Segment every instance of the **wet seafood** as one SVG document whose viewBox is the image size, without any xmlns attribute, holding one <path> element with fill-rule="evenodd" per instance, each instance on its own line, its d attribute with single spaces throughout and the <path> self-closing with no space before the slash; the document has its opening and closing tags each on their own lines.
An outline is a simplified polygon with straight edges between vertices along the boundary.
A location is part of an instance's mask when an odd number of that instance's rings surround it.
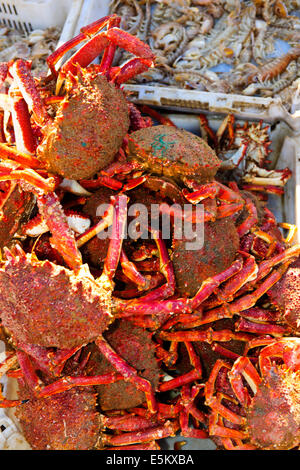
<svg viewBox="0 0 300 470">
<path fill-rule="evenodd" d="M 298 2 L 290 3 L 280 1 L 252 2 L 233 1 L 203 2 L 172 2 L 155 0 L 151 5 L 151 17 L 149 17 L 149 4 L 142 2 L 139 7 L 143 15 L 147 17 L 147 34 L 141 25 L 134 34 L 149 44 L 157 56 L 155 69 L 142 73 L 132 81 L 139 83 L 146 83 L 150 85 L 163 85 L 229 93 L 240 93 L 259 96 L 281 96 L 281 91 L 287 89 L 299 76 L 299 68 L 297 64 L 297 49 L 299 41 L 299 18 L 294 14 L 299 8 Z M 133 8 L 133 4 L 126 0 L 111 3 L 111 12 L 117 12 L 121 4 L 124 9 Z M 278 57 L 277 46 L 278 39 L 285 41 L 287 50 L 290 45 L 290 50 Z M 213 84 L 204 76 L 213 71 L 218 78 Z M 289 109 L 292 98 L 288 102 L 284 101 L 284 105 Z M 121 63 L 129 57 L 123 56 Z"/>
<path fill-rule="evenodd" d="M 28 128 L 25 120 L 18 138 L 14 138 L 12 123 L 8 121 L 1 142 L 1 207 L 8 220 L 7 234 L 1 239 L 0 284 L 1 324 L 10 347 L 0 373 L 19 379 L 20 395 L 14 399 L 0 395 L 0 407 L 15 407 L 26 437 L 34 449 L 159 449 L 161 438 L 177 435 L 201 439 L 212 437 L 218 446 L 228 448 L 271 448 L 290 449 L 299 446 L 299 418 L 293 401 L 298 392 L 298 305 L 294 295 L 300 247 L 291 243 L 296 227 L 278 223 L 267 205 L 267 193 L 282 194 L 290 170 L 268 170 L 269 128 L 261 123 L 236 124 L 232 115 L 226 117 L 217 132 L 213 132 L 206 117 L 199 116 L 202 138 L 176 127 L 171 120 L 146 107 L 138 109 L 124 98 L 116 99 L 124 104 L 128 123 L 114 156 L 85 177 L 64 178 L 50 167 L 41 167 L 38 158 L 18 149 L 27 144 Z M 109 27 L 103 35 L 102 27 L 118 20 L 113 15 L 84 28 L 73 44 L 93 31 L 90 42 L 104 41 L 101 65 L 89 67 L 84 45 L 75 56 L 81 58 L 81 73 L 70 61 L 56 71 L 56 61 L 69 47 L 65 45 L 47 60 L 53 75 L 47 82 L 38 82 L 37 88 L 53 114 L 84 85 L 83 95 L 88 100 L 94 92 L 93 85 L 104 80 L 116 88 L 127 78 L 153 62 L 153 56 L 140 40 L 132 40 L 117 27 Z M 35 122 L 33 135 L 39 140 L 43 114 L 34 93 L 29 108 L 16 84 L 26 91 L 29 82 L 16 73 L 24 62 L 3 66 L 3 75 L 8 76 L 8 97 L 14 99 L 14 108 L 5 111 L 15 117 L 19 106 Z M 111 67 L 115 43 L 107 42 L 107 31 L 132 53 L 138 49 L 141 57 L 132 59 L 130 68 Z M 272 410 L 280 417 L 277 399 L 269 392 L 270 386 L 282 396 L 289 429 L 280 422 L 271 434 L 258 414 L 262 403 L 266 422 Z M 190 251 L 186 245 L 196 235 L 176 237 L 177 221 L 189 222 L 192 228 L 204 228 L 204 246 Z M 234 17 L 238 9 L 237 3 L 225 2 L 221 6 Z M 163 225 L 155 225 L 168 220 L 169 234 L 164 238 Z M 127 221 L 134 235 L 124 239 Z M 14 206 L 14 192 L 21 195 L 19 207 Z M 82 131 L 72 138 L 82 145 Z M 258 185 L 258 178 L 267 178 L 269 184 Z M 185 2 L 175 10 L 183 15 Z M 113 236 L 100 239 L 110 228 Z M 264 393 L 273 404 L 270 412 Z M 289 230 L 285 239 L 279 228 Z M 9 100 L 2 96 L 2 103 L 5 108 Z M 140 217 L 143 208 L 147 210 L 146 217 Z M 92 47 L 92 57 L 100 51 Z M 74 84 L 68 70 L 74 71 Z M 70 125 L 65 115 L 63 125 Z M 56 85 L 59 95 L 52 94 Z M 154 205 L 157 212 L 149 214 Z M 182 211 L 187 204 L 190 212 Z"/>
</svg>

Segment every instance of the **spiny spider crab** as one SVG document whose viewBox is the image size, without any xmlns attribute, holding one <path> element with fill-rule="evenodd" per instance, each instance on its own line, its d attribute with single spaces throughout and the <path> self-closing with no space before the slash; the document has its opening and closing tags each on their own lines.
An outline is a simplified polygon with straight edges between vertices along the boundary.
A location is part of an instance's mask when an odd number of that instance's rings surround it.
<svg viewBox="0 0 300 470">
<path fill-rule="evenodd" d="M 124 445 L 128 443 L 142 443 L 146 447 L 152 441 L 174 434 L 178 428 L 177 421 L 169 421 L 162 415 L 140 417 L 133 412 L 122 412 L 122 408 L 127 409 L 143 404 L 145 399 L 144 394 L 138 391 L 133 384 L 126 383 L 98 350 L 91 344 L 81 350 L 57 354 L 54 350 L 43 351 L 40 347 L 20 343 L 24 351 L 20 350 L 15 354 L 17 361 L 23 368 L 8 372 L 12 377 L 18 377 L 20 406 L 15 410 L 24 434 L 33 449 L 67 450 L 102 449 L 109 445 Z M 112 329 L 106 333 L 106 337 L 118 353 L 136 368 L 141 370 L 141 375 L 158 384 L 160 374 L 155 355 L 155 344 L 151 339 L 152 334 L 139 327 L 136 327 L 126 320 L 114 324 Z M 24 364 L 30 367 L 30 363 L 44 382 L 48 391 L 44 397 L 37 397 L 35 392 L 36 380 L 30 381 L 24 377 Z M 69 389 L 69 385 L 72 380 L 82 384 L 78 387 Z M 57 379 L 62 387 L 59 392 L 57 386 Z M 24 350 L 31 357 L 29 362 Z M 13 357 L 10 357 L 10 366 L 12 366 Z M 104 414 L 106 410 L 112 410 L 106 415 Z M 106 434 L 106 429 L 111 429 L 110 433 Z"/>
<path fill-rule="evenodd" d="M 300 437 L 299 382 L 299 367 L 300 339 L 287 337 L 274 340 L 273 338 L 259 337 L 249 342 L 247 350 L 257 347 L 261 347 L 258 360 L 260 373 L 247 356 L 242 356 L 237 359 L 232 366 L 222 360 L 217 361 L 205 386 L 205 396 L 206 403 L 211 409 L 209 421 L 209 434 L 219 438 L 222 444 L 226 449 L 247 450 L 257 449 L 272 450 L 287 450 L 298 446 Z M 228 387 L 224 393 L 224 386 L 225 381 Z"/>
<path fill-rule="evenodd" d="M 1 142 L 1 159 L 9 159 L 19 164 L 11 163 L 11 168 L 3 168 L 12 178 L 16 177 L 14 170 L 22 170 L 24 180 L 36 177 L 34 169 L 45 169 L 50 172 L 71 179 L 89 178 L 110 163 L 119 149 L 131 123 L 129 106 L 120 87 L 126 80 L 153 65 L 154 55 L 149 47 L 137 38 L 118 28 L 121 19 L 114 14 L 100 19 L 81 29 L 81 33 L 64 44 L 48 57 L 47 61 L 51 71 L 51 77 L 43 78 L 38 85 L 30 72 L 30 62 L 19 59 L 7 65 L 7 78 L 12 81 L 8 95 L 4 95 L 0 101 L 2 107 L 11 113 L 14 126 L 16 150 Z M 121 67 L 112 67 L 114 52 L 119 45 L 138 57 L 129 61 Z M 67 60 L 57 73 L 55 66 L 65 53 L 85 41 L 84 45 Z M 100 66 L 88 66 L 102 51 L 103 56 Z M 56 113 L 53 119 L 49 111 L 50 104 Z M 65 90 L 63 94 L 59 94 L 63 84 Z"/>
</svg>

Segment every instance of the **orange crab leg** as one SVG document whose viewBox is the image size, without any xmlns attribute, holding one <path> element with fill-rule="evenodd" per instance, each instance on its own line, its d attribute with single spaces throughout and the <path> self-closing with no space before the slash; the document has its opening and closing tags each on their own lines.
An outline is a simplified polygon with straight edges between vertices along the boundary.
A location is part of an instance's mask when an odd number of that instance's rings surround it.
<svg viewBox="0 0 300 470">
<path fill-rule="evenodd" d="M 101 62 L 99 68 L 100 73 L 105 73 L 111 70 L 112 65 L 116 49 L 116 45 L 110 43 L 104 50 Z M 121 18 L 113 15 L 112 16 L 109 20 L 107 25 L 107 29 L 110 29 L 112 27 L 118 27 L 120 26 Z M 81 28 L 81 32 L 85 32 L 85 28 Z"/>
<path fill-rule="evenodd" d="M 177 127 L 171 119 L 167 117 L 162 115 L 157 111 L 146 105 L 142 105 L 141 107 L 140 105 L 140 111 L 143 113 L 148 115 L 154 119 L 156 119 L 160 124 L 167 125 L 174 127 Z"/>
<path fill-rule="evenodd" d="M 27 104 L 29 108 L 33 113 L 35 117 L 35 121 L 41 125 L 45 123 L 49 118 L 47 112 L 40 94 L 35 84 L 34 78 L 31 74 L 30 69 L 30 63 L 26 61 L 21 59 L 17 59 L 12 65 L 9 70 L 14 80 Z"/>
<path fill-rule="evenodd" d="M 294 257 L 296 258 L 299 256 L 300 252 L 300 244 L 292 246 L 292 247 L 287 249 L 281 253 L 269 259 L 262 262 L 259 266 L 258 274 L 257 277 L 257 281 L 261 280 L 263 278 L 269 273 L 272 268 L 280 263 L 284 262 L 289 261 Z"/>
<path fill-rule="evenodd" d="M 112 232 L 106 258 L 104 264 L 103 271 L 101 277 L 112 281 L 116 271 L 120 258 L 122 248 L 122 244 L 125 234 L 125 227 L 127 220 L 127 196 L 123 195 L 118 196 L 116 202 L 114 206 L 114 214 L 112 228 Z"/>
<path fill-rule="evenodd" d="M 176 433 L 179 427 L 177 423 L 175 422 L 166 421 L 164 424 L 154 426 L 151 428 L 137 432 L 131 432 L 113 436 L 107 435 L 105 437 L 105 444 L 121 446 L 130 444 L 146 442 L 171 436 L 175 436 Z"/>
<path fill-rule="evenodd" d="M 205 385 L 205 402 L 209 407 L 210 403 L 211 398 L 212 399 L 214 395 L 215 383 L 219 374 L 220 370 L 223 368 L 229 369 L 230 371 L 231 367 L 228 363 L 218 358 L 214 365 L 209 377 Z"/>
<path fill-rule="evenodd" d="M 265 334 L 269 334 L 276 337 L 280 337 L 287 332 L 287 328 L 283 326 L 277 325 L 273 323 L 259 323 L 248 320 L 244 318 L 240 318 L 235 324 L 235 331 L 242 331 L 259 334 L 261 335 Z"/>
<path fill-rule="evenodd" d="M 139 286 L 144 287 L 145 287 L 147 283 L 147 279 L 138 271 L 134 263 L 130 261 L 129 260 L 126 255 L 126 254 L 123 249 L 122 249 L 120 257 L 120 261 L 124 274 L 133 282 Z"/>
<path fill-rule="evenodd" d="M 242 375 L 250 386 L 254 394 L 257 394 L 257 389 L 262 380 L 257 371 L 251 362 L 248 357 L 239 357 L 235 362 L 232 368 L 228 374 L 232 388 L 236 396 L 242 405 L 247 406 L 250 404 L 251 400 L 248 390 L 243 384 L 242 379 Z"/>
<path fill-rule="evenodd" d="M 30 116 L 26 102 L 22 96 L 22 95 L 16 86 L 11 85 L 9 91 L 9 95 L 11 102 L 11 111 L 17 149 L 22 152 L 31 154 L 35 151 L 36 145 L 31 126 L 30 120 Z"/>
<path fill-rule="evenodd" d="M 138 58 L 134 58 L 129 61 L 121 67 L 119 71 L 114 76 L 112 79 L 112 82 L 119 86 L 137 75 L 142 73 L 146 71 L 153 66 L 153 61 L 149 59 Z"/>
<path fill-rule="evenodd" d="M 131 34 L 116 27 L 113 28 L 108 29 L 105 34 L 108 39 L 114 44 L 137 56 L 145 59 L 149 59 L 153 61 L 156 57 L 148 45 L 143 42 L 138 38 L 131 35 Z"/>
<path fill-rule="evenodd" d="M 107 373 L 107 374 L 91 376 L 66 376 L 49 385 L 45 386 L 38 391 L 36 391 L 37 398 L 43 398 L 51 396 L 55 394 L 61 393 L 75 387 L 82 386 L 93 386 L 105 384 L 109 384 L 114 383 L 118 381 L 123 380 L 124 377 L 120 374 L 114 373 Z"/>
<path fill-rule="evenodd" d="M 162 392 L 169 391 L 181 386 L 195 381 L 201 379 L 202 375 L 201 371 L 199 371 L 195 369 L 191 370 L 193 371 L 188 372 L 168 381 L 163 383 L 159 385 L 159 391 Z"/>
<path fill-rule="evenodd" d="M 300 338 L 289 338 L 285 337 L 280 339 L 265 347 L 260 353 L 259 359 L 260 369 L 263 375 L 272 368 L 272 358 L 274 359 L 276 357 L 282 359 L 287 368 L 291 369 L 292 371 L 296 371 L 300 370 Z"/>
<path fill-rule="evenodd" d="M 200 123 L 200 128 L 202 136 L 203 139 L 207 141 L 209 137 L 212 141 L 214 145 L 214 148 L 217 149 L 218 147 L 218 141 L 216 136 L 214 132 L 210 127 L 207 119 L 205 115 L 203 114 L 199 114 L 198 118 Z"/>
<path fill-rule="evenodd" d="M 13 169 L 6 166 L 0 164 L 0 181 L 4 181 L 15 180 L 23 181 L 43 191 L 48 192 L 53 191 L 56 186 L 56 180 L 52 177 L 45 179 L 33 170 L 29 169 Z"/>
<path fill-rule="evenodd" d="M 44 219 L 52 235 L 51 242 L 52 246 L 57 249 L 71 269 L 79 269 L 82 264 L 82 256 L 77 246 L 73 232 L 70 229 L 62 207 L 57 196 L 54 192 L 50 192 L 47 194 L 37 194 L 37 202 L 40 213 Z"/>
<path fill-rule="evenodd" d="M 12 160 L 26 167 L 33 169 L 40 169 L 45 167 L 41 164 L 37 158 L 27 154 L 18 150 L 13 147 L 8 146 L 8 144 L 4 143 L 0 143 L 0 158 L 3 160 Z"/>
<path fill-rule="evenodd" d="M 58 76 L 55 68 L 55 64 L 65 55 L 65 53 L 72 49 L 76 46 L 84 41 L 89 37 L 95 34 L 107 25 L 109 22 L 115 15 L 108 15 L 82 28 L 80 33 L 66 42 L 52 53 L 47 59 L 47 63 L 54 77 Z"/>
<path fill-rule="evenodd" d="M 240 238 L 244 235 L 254 226 L 258 223 L 257 211 L 255 206 L 253 202 L 248 198 L 244 201 L 246 202 L 245 207 L 249 214 L 245 221 L 240 224 L 237 228 L 237 231 L 240 237 Z"/>
</svg>

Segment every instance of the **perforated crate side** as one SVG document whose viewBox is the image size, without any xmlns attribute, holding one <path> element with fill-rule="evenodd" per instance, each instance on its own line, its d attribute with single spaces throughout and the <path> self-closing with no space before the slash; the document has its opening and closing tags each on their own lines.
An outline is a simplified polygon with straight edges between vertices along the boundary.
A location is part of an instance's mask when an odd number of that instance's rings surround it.
<svg viewBox="0 0 300 470">
<path fill-rule="evenodd" d="M 7 26 L 28 33 L 35 29 L 44 29 L 50 27 L 63 27 L 65 21 L 67 17 L 68 13 L 72 6 L 72 0 L 66 0 L 62 1 L 56 0 L 37 0 L 33 1 L 23 0 L 14 0 L 10 1 L 0 2 L 0 26 Z"/>
</svg>

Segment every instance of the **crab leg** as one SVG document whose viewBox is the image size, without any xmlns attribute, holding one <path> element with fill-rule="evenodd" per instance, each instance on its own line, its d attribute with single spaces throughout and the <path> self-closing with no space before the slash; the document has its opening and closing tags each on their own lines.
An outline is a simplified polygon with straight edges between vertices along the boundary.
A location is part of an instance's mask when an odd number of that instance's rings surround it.
<svg viewBox="0 0 300 470">
<path fill-rule="evenodd" d="M 242 259 L 236 259 L 229 268 L 211 278 L 206 279 L 202 284 L 200 288 L 193 299 L 191 305 L 193 310 L 197 308 L 202 302 L 208 298 L 221 283 L 227 280 L 232 276 L 240 271 L 241 271 L 243 264 Z"/>
<path fill-rule="evenodd" d="M 156 243 L 159 254 L 160 264 L 160 271 L 165 277 L 167 282 L 162 286 L 158 288 L 147 294 L 141 298 L 141 302 L 148 302 L 166 298 L 173 295 L 176 287 L 175 276 L 172 263 L 169 258 L 168 251 L 165 244 L 159 235 L 156 231 L 152 230 L 151 232 L 154 239 Z"/>
<path fill-rule="evenodd" d="M 159 386 L 159 391 L 162 392 L 169 391 L 181 386 L 195 381 L 201 379 L 202 375 L 201 371 L 199 371 L 195 369 L 191 370 L 193 371 L 188 372 L 177 377 L 173 379 L 163 383 Z"/>
<path fill-rule="evenodd" d="M 114 76 L 112 79 L 112 82 L 119 86 L 137 75 L 142 73 L 148 70 L 153 65 L 153 61 L 149 59 L 135 58 L 129 61 L 121 67 L 119 71 Z"/>
<path fill-rule="evenodd" d="M 31 74 L 30 69 L 30 63 L 26 61 L 21 59 L 17 59 L 9 69 L 9 71 L 13 78 L 27 104 L 29 108 L 33 113 L 35 117 L 35 121 L 41 125 L 45 123 L 49 118 L 47 112 L 40 94 L 35 84 L 34 79 Z"/>
<path fill-rule="evenodd" d="M 261 335 L 265 334 L 269 334 L 276 337 L 280 337 L 287 332 L 287 328 L 273 323 L 259 323 L 248 320 L 242 317 L 235 325 L 235 331 L 244 331 L 252 333 L 260 334 Z"/>
<path fill-rule="evenodd" d="M 116 45 L 115 45 L 111 43 L 105 49 L 103 53 L 102 59 L 99 67 L 99 71 L 102 73 L 106 73 L 107 72 L 111 69 L 116 49 Z M 120 26 L 121 18 L 113 15 L 112 16 L 109 20 L 107 25 L 107 29 L 109 29 L 112 27 L 118 27 Z M 81 32 L 82 32 L 86 29 L 82 27 Z"/>
<path fill-rule="evenodd" d="M 139 286 L 144 287 L 145 287 L 147 283 L 147 279 L 138 271 L 134 263 L 128 260 L 128 259 L 123 249 L 122 249 L 120 257 L 120 261 L 124 274 L 133 282 Z"/>
<path fill-rule="evenodd" d="M 92 238 L 113 224 L 113 215 L 114 211 L 115 199 L 113 199 L 108 208 L 103 216 L 103 218 L 95 225 L 90 228 L 82 234 L 78 236 L 76 240 L 78 248 L 82 246 L 86 243 Z"/>
<path fill-rule="evenodd" d="M 139 376 L 136 370 L 132 367 L 114 351 L 108 343 L 100 336 L 95 342 L 100 351 L 106 358 L 123 377 L 124 380 L 133 383 L 137 388 L 145 393 L 146 398 L 148 405 L 149 410 L 153 413 L 157 413 L 157 404 L 155 398 L 154 391 L 150 382 L 147 380 Z"/>
<path fill-rule="evenodd" d="M 96 33 L 106 26 L 109 22 L 116 15 L 110 15 L 102 18 L 82 28 L 80 33 L 78 35 L 66 42 L 52 53 L 47 59 L 47 63 L 54 77 L 58 76 L 55 68 L 55 64 L 63 57 L 65 53 L 72 49 L 76 46 L 84 41 L 89 37 Z M 89 63 L 98 56 L 98 50 L 95 56 L 90 59 Z"/>
<path fill-rule="evenodd" d="M 71 357 L 79 350 L 81 349 L 81 346 L 78 346 L 71 349 L 67 349 L 55 351 L 49 351 L 49 349 L 36 345 L 19 342 L 17 347 L 25 352 L 35 360 L 37 364 L 39 369 L 44 371 L 47 373 L 51 372 L 55 374 L 55 375 L 59 375 L 66 361 Z"/>
<path fill-rule="evenodd" d="M 180 425 L 181 429 L 181 435 L 185 437 L 190 437 L 200 439 L 207 438 L 208 434 L 206 431 L 189 427 L 189 416 L 190 414 L 194 417 L 200 422 L 205 423 L 205 415 L 198 410 L 195 406 L 193 402 L 199 391 L 199 387 L 193 387 L 192 389 L 187 385 L 182 386 L 182 397 L 181 402 L 184 408 L 180 411 L 179 420 Z"/>
<path fill-rule="evenodd" d="M 265 277 L 270 271 L 273 267 L 280 263 L 285 262 L 290 260 L 294 257 L 298 257 L 300 253 L 300 245 L 298 244 L 299 245 L 295 245 L 270 259 L 263 261 L 259 266 L 259 268 L 257 276 L 257 281 L 258 281 Z"/>
<path fill-rule="evenodd" d="M 19 90 L 16 86 L 11 85 L 9 91 L 9 95 L 11 103 L 11 111 L 17 150 L 28 154 L 32 154 L 35 150 L 36 147 L 30 121 L 30 116 L 26 102 L 22 96 Z"/>
<path fill-rule="evenodd" d="M 111 282 L 115 274 L 120 258 L 122 248 L 122 244 L 125 234 L 125 228 L 127 220 L 127 196 L 122 195 L 118 196 L 114 207 L 115 215 L 114 213 L 113 221 L 111 239 L 109 245 L 106 258 L 104 264 L 103 272 L 100 279 L 104 279 L 106 278 Z"/>
<path fill-rule="evenodd" d="M 114 383 L 118 381 L 123 380 L 123 376 L 121 374 L 113 373 L 107 373 L 107 374 L 91 376 L 66 376 L 49 385 L 45 386 L 36 392 L 37 398 L 43 398 L 69 390 L 72 388 L 80 386 L 93 386 L 105 384 L 109 384 Z"/>
<path fill-rule="evenodd" d="M 177 127 L 172 120 L 167 117 L 162 115 L 157 111 L 146 105 L 142 105 L 139 110 L 143 113 L 148 115 L 154 119 L 155 119 L 161 124 Z"/>
<path fill-rule="evenodd" d="M 300 357 L 299 352 L 300 338 L 281 338 L 267 346 L 260 352 L 259 361 L 260 369 L 263 375 L 265 375 L 267 371 L 270 371 L 272 367 L 272 359 L 279 358 L 283 360 L 287 368 L 297 372 L 300 368 Z"/>
<path fill-rule="evenodd" d="M 179 427 L 177 423 L 175 422 L 166 421 L 163 425 L 154 426 L 150 429 L 137 432 L 129 433 L 113 436 L 105 435 L 105 443 L 111 445 L 125 445 L 137 443 L 141 443 L 155 440 L 160 439 L 171 436 L 175 436 L 176 433 Z"/>
<path fill-rule="evenodd" d="M 39 169 L 43 168 L 43 166 L 38 160 L 38 159 L 21 151 L 17 150 L 13 147 L 9 147 L 8 145 L 4 143 L 0 143 L 0 158 L 3 160 L 12 160 L 28 168 L 33 169 Z"/>
<path fill-rule="evenodd" d="M 46 223 L 52 235 L 51 243 L 54 248 L 58 250 L 70 268 L 75 269 L 79 269 L 82 264 L 82 257 L 80 251 L 78 250 L 73 232 L 69 228 L 68 222 L 58 198 L 56 194 L 53 192 L 46 194 L 38 194 L 37 201 L 39 211 Z"/>
<path fill-rule="evenodd" d="M 237 228 L 237 231 L 240 237 L 240 238 L 244 235 L 254 226 L 258 223 L 257 211 L 255 206 L 253 202 L 249 199 L 248 198 L 244 201 L 246 202 L 245 207 L 249 214 L 245 221 L 240 224 Z"/>
<path fill-rule="evenodd" d="M 229 379 L 233 390 L 236 396 L 242 405 L 247 406 L 251 403 L 251 398 L 248 390 L 244 385 L 242 379 L 242 375 L 250 386 L 254 394 L 257 394 L 257 389 L 262 380 L 259 375 L 255 368 L 250 361 L 248 357 L 239 357 L 235 362 L 232 368 L 228 374 Z"/>
<path fill-rule="evenodd" d="M 258 269 L 257 265 L 253 256 L 249 255 L 246 260 L 240 272 L 235 275 L 222 286 L 216 293 L 218 298 L 223 300 L 230 301 L 234 298 L 234 294 L 242 287 L 248 282 L 255 280 L 257 275 Z"/>
<path fill-rule="evenodd" d="M 51 177 L 46 179 L 41 176 L 33 170 L 29 169 L 23 169 L 17 166 L 12 167 L 12 164 L 10 167 L 4 164 L 2 166 L 0 163 L 0 181 L 4 181 L 17 180 L 21 182 L 24 181 L 29 184 L 34 186 L 39 189 L 46 192 L 54 190 L 56 185 L 56 180 Z"/>
<path fill-rule="evenodd" d="M 135 431 L 144 430 L 148 428 L 152 428 L 156 424 L 154 420 L 144 417 L 133 415 L 129 415 L 128 414 L 121 416 L 110 416 L 112 417 L 101 416 L 101 422 L 103 426 L 109 429 L 114 429 L 120 431 Z"/>
<path fill-rule="evenodd" d="M 116 27 L 109 29 L 104 33 L 109 40 L 114 44 L 122 48 L 136 56 L 141 58 L 153 60 L 156 58 L 154 54 L 148 45 L 143 42 L 138 38 L 133 36 L 127 32 Z"/>
<path fill-rule="evenodd" d="M 215 341 L 227 342 L 233 339 L 238 339 L 238 337 L 235 333 L 228 329 L 218 331 L 214 331 L 211 327 L 206 330 L 188 330 L 171 332 L 163 331 L 159 334 L 159 337 L 164 340 L 182 342 L 193 342 L 197 341 L 206 342 L 210 344 Z"/>
</svg>

